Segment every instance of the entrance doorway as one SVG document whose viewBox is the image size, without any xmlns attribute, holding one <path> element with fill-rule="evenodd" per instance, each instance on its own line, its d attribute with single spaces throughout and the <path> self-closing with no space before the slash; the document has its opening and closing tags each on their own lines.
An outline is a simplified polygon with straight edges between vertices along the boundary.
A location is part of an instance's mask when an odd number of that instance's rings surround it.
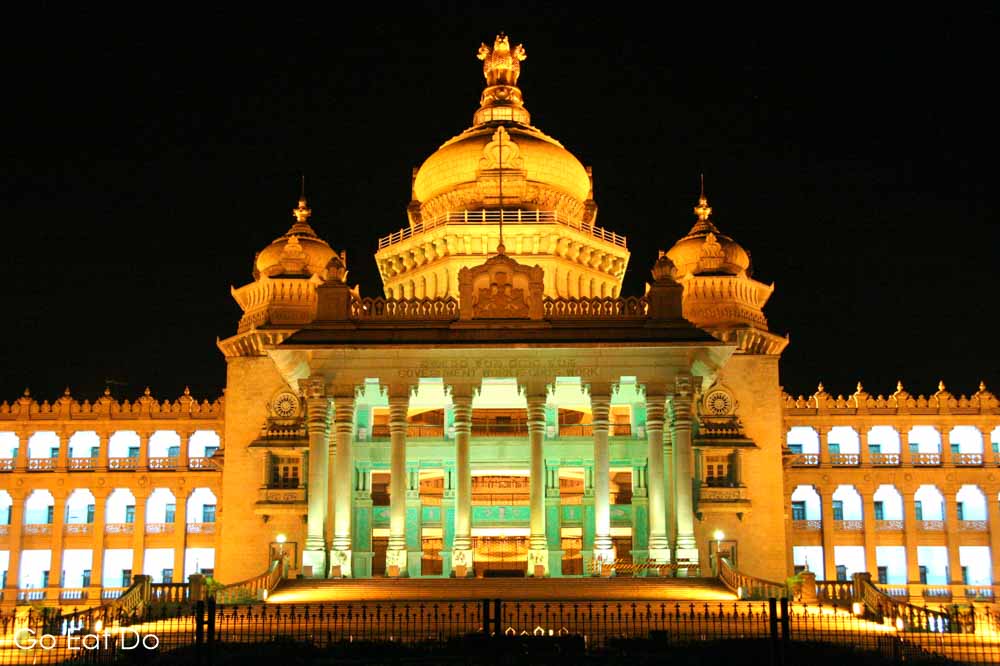
<svg viewBox="0 0 1000 666">
<path fill-rule="evenodd" d="M 511 576 L 525 576 L 527 568 L 527 556 L 529 548 L 529 539 L 525 536 L 477 536 L 472 538 L 474 553 L 473 560 L 476 577 Z"/>
</svg>

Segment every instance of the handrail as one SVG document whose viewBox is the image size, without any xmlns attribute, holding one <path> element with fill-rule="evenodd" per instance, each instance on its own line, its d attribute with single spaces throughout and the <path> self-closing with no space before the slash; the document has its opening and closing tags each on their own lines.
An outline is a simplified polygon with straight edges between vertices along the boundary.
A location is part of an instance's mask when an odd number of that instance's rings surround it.
<svg viewBox="0 0 1000 666">
<path fill-rule="evenodd" d="M 249 579 L 225 586 L 217 590 L 214 595 L 217 604 L 227 604 L 244 603 L 261 600 L 266 600 L 268 596 L 287 575 L 287 555 L 272 561 L 267 571 Z"/>
<path fill-rule="evenodd" d="M 498 224 L 501 220 L 508 224 L 561 224 L 584 232 L 595 238 L 624 248 L 627 244 L 627 238 L 605 229 L 585 222 L 578 222 L 561 215 L 556 211 L 514 209 L 516 210 L 481 210 L 451 211 L 417 223 L 379 239 L 378 244 L 379 251 L 431 229 L 449 224 Z"/>
<path fill-rule="evenodd" d="M 728 558 L 721 557 L 718 576 L 721 582 L 741 599 L 782 598 L 788 598 L 788 590 L 785 584 L 758 578 L 741 572 L 734 567 Z"/>
<path fill-rule="evenodd" d="M 948 613 L 917 606 L 891 597 L 878 588 L 866 576 L 855 576 L 855 583 L 860 582 L 860 599 L 868 612 L 883 621 L 887 618 L 891 619 L 898 629 L 938 632 L 947 632 L 951 630 L 950 618 Z"/>
</svg>

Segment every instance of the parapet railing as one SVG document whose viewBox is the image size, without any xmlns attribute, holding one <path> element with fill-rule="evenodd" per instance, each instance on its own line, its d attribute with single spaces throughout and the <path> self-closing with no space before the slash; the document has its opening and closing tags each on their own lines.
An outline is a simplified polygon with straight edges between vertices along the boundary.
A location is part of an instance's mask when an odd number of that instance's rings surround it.
<svg viewBox="0 0 1000 666">
<path fill-rule="evenodd" d="M 355 319 L 370 320 L 440 320 L 449 321 L 459 319 L 459 303 L 454 297 L 431 299 L 394 299 L 365 297 L 353 301 L 351 305 L 351 317 Z"/>
<path fill-rule="evenodd" d="M 627 244 L 627 238 L 600 227 L 560 215 L 557 211 L 531 210 L 515 209 L 517 210 L 479 210 L 448 212 L 420 222 L 379 239 L 378 248 L 381 250 L 437 227 L 453 224 L 497 224 L 502 220 L 504 224 L 559 224 L 582 231 L 600 240 L 625 248 Z"/>
<path fill-rule="evenodd" d="M 728 558 L 722 557 L 720 561 L 719 570 L 719 578 L 724 585 L 741 599 L 754 599 L 785 598 L 789 596 L 787 587 L 785 584 L 758 578 L 741 572 L 734 567 Z"/>
<path fill-rule="evenodd" d="M 868 574 L 854 575 L 853 583 L 855 598 L 862 602 L 867 612 L 880 621 L 891 620 L 898 629 L 940 632 L 946 632 L 951 630 L 949 613 L 941 611 L 934 611 L 925 607 L 919 607 L 888 595 L 880 590 L 872 583 Z"/>
<path fill-rule="evenodd" d="M 595 297 L 593 298 L 545 298 L 543 302 L 543 311 L 546 319 L 594 319 L 617 318 L 646 318 L 648 309 L 648 303 L 644 297 Z"/>
<path fill-rule="evenodd" d="M 366 297 L 354 300 L 351 304 L 351 319 L 366 321 L 454 321 L 460 318 L 459 301 L 453 297 L 440 298 L 400 299 L 377 297 Z M 605 319 L 643 319 L 647 317 L 649 304 L 644 297 L 619 297 L 543 298 L 543 319 L 552 320 Z"/>
<path fill-rule="evenodd" d="M 266 572 L 240 582 L 225 586 L 215 591 L 213 596 L 218 604 L 236 604 L 257 601 L 265 601 L 267 597 L 287 575 L 288 566 L 287 557 L 283 557 L 272 561 Z"/>
</svg>

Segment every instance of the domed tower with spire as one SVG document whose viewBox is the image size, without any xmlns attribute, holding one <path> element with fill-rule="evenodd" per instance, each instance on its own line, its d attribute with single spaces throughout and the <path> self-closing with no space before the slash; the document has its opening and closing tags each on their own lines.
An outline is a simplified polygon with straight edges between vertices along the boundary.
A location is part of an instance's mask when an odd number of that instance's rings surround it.
<svg viewBox="0 0 1000 666">
<path fill-rule="evenodd" d="M 526 53 L 522 45 L 511 47 L 508 37 L 500 33 L 492 47 L 482 44 L 478 53 L 486 83 L 471 127 L 443 144 L 413 173 L 411 201 L 407 209 L 409 226 L 380 239 L 375 257 L 387 297 L 399 300 L 458 296 L 458 273 L 461 268 L 476 266 L 495 253 L 502 240 L 506 254 L 526 263 L 539 265 L 544 271 L 546 297 L 618 297 L 629 256 L 625 237 L 596 226 L 597 206 L 594 200 L 591 172 L 559 142 L 533 126 L 517 83 Z"/>
<path fill-rule="evenodd" d="M 709 332 L 722 341 L 736 344 L 739 349 L 756 353 L 780 354 L 788 342 L 787 337 L 780 337 L 770 332 L 762 309 L 774 290 L 774 284 L 768 285 L 751 278 L 751 257 L 740 244 L 720 231 L 711 219 L 712 211 L 704 191 L 703 178 L 701 192 L 694 210 L 697 219 L 690 231 L 667 251 L 659 253 L 673 264 L 672 276 L 683 288 L 682 310 L 684 318 Z"/>
</svg>

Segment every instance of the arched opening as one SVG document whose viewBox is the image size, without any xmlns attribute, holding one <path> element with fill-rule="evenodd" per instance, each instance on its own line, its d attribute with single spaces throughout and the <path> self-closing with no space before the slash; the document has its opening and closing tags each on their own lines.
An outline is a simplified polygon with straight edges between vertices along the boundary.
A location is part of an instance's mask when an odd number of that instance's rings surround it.
<svg viewBox="0 0 1000 666">
<path fill-rule="evenodd" d="M 926 523 L 930 521 L 944 521 L 944 498 L 940 491 L 933 485 L 922 485 L 914 494 L 914 510 L 916 520 Z"/>
<path fill-rule="evenodd" d="M 984 530 L 988 515 L 987 511 L 986 496 L 976 485 L 967 484 L 962 486 L 956 494 L 956 503 L 957 517 L 959 521 L 968 521 L 975 524 L 981 523 Z M 967 525 L 968 528 L 975 525 Z"/>
<path fill-rule="evenodd" d="M 49 431 L 35 432 L 28 440 L 29 469 L 39 469 L 51 466 L 51 462 L 46 465 L 39 461 L 54 461 L 59 456 L 60 442 L 58 435 L 54 432 Z"/>
<path fill-rule="evenodd" d="M 108 445 L 109 465 L 110 469 L 133 468 L 140 455 L 141 440 L 135 431 L 117 431 L 110 436 Z"/>
<path fill-rule="evenodd" d="M 219 435 L 215 431 L 209 430 L 197 430 L 190 436 L 188 444 L 188 455 L 190 460 L 203 459 L 212 457 L 221 446 L 221 441 Z M 197 464 L 192 462 L 191 465 L 194 466 Z"/>
<path fill-rule="evenodd" d="M 151 492 L 146 505 L 146 529 L 147 533 L 167 532 L 172 531 L 176 510 L 176 499 L 173 493 L 167 488 L 156 488 Z"/>
<path fill-rule="evenodd" d="M 832 519 L 835 521 L 842 521 L 845 523 L 860 523 L 863 519 L 863 512 L 861 495 L 853 485 L 839 485 L 832 496 Z"/>
<path fill-rule="evenodd" d="M 952 462 L 957 465 L 968 465 L 975 466 L 982 465 L 984 460 L 983 439 L 982 433 L 977 427 L 966 425 L 953 427 L 948 436 Z"/>
<path fill-rule="evenodd" d="M 798 485 L 791 495 L 792 520 L 797 522 L 814 521 L 817 526 L 821 524 L 822 518 L 821 502 L 819 494 L 813 486 L 809 485 Z"/>
<path fill-rule="evenodd" d="M 19 439 L 15 432 L 0 432 L 0 469 L 5 470 L 12 470 L 14 466 L 14 460 L 16 459 L 19 447 Z"/>
<path fill-rule="evenodd" d="M 217 499 L 213 492 L 208 488 L 201 487 L 193 490 L 187 500 L 186 513 L 186 522 L 190 525 L 194 524 L 200 527 L 205 525 L 214 524 L 216 521 Z M 206 531 L 204 529 L 198 530 L 193 531 Z M 193 530 L 189 527 L 188 532 Z"/>
<path fill-rule="evenodd" d="M 878 526 L 882 521 L 884 529 L 895 529 L 902 530 L 904 517 L 902 496 L 894 486 L 886 484 L 880 486 L 873 495 L 874 511 L 874 517 Z M 887 525 L 883 524 L 891 521 L 898 522 L 898 525 Z"/>
<path fill-rule="evenodd" d="M 70 460 L 85 459 L 95 459 L 99 457 L 100 453 L 100 439 L 96 432 L 92 431 L 79 431 L 74 433 L 69 439 L 68 444 L 68 451 Z"/>
<path fill-rule="evenodd" d="M 860 451 L 860 438 L 857 432 L 853 427 L 847 426 L 837 426 L 830 429 L 828 436 L 828 445 L 831 455 L 836 453 L 845 454 L 858 454 Z"/>
<path fill-rule="evenodd" d="M 61 587 L 72 589 L 86 588 L 91 585 L 93 559 L 93 551 L 89 549 L 64 549 L 62 558 Z M 73 598 L 66 596 L 67 592 L 63 591 L 64 598 Z M 83 598 L 78 593 L 76 597 Z"/>
<path fill-rule="evenodd" d="M 147 548 L 144 554 L 143 573 L 152 577 L 152 583 L 170 583 L 175 582 L 174 577 L 174 549 L 170 548 Z"/>
<path fill-rule="evenodd" d="M 175 431 L 160 430 L 155 432 L 151 435 L 148 443 L 149 465 L 151 469 L 174 467 L 180 454 L 181 438 Z"/>
<path fill-rule="evenodd" d="M 96 503 L 94 496 L 89 489 L 82 488 L 78 488 L 69 495 L 66 501 L 66 519 L 65 521 L 67 526 L 78 525 L 88 525 L 94 523 L 94 518 Z M 74 531 L 68 528 L 68 531 Z"/>
<path fill-rule="evenodd" d="M 934 426 L 913 426 L 909 432 L 909 447 L 912 464 L 917 465 L 939 465 L 941 461 L 941 437 L 939 432 Z"/>
<path fill-rule="evenodd" d="M 819 461 L 819 451 L 820 445 L 819 436 L 816 430 L 810 427 L 804 426 L 795 426 L 790 428 L 786 436 L 786 444 L 790 452 L 800 456 L 796 464 L 818 465 Z"/>
<path fill-rule="evenodd" d="M 187 548 L 185 552 L 185 580 L 192 574 L 199 573 L 211 577 L 214 573 L 215 548 Z"/>
<path fill-rule="evenodd" d="M 900 464 L 901 440 L 898 430 L 891 426 L 880 425 L 871 427 L 868 432 L 868 445 L 870 460 L 873 465 L 896 465 Z"/>
<path fill-rule="evenodd" d="M 13 500 L 10 494 L 5 490 L 0 489 L 0 525 L 10 525 L 13 505 Z"/>
<path fill-rule="evenodd" d="M 125 531 L 124 526 L 131 526 L 135 521 L 136 498 L 128 488 L 116 488 L 109 495 L 106 502 L 106 530 L 110 533 Z M 131 554 L 128 560 L 131 564 Z"/>
<path fill-rule="evenodd" d="M 133 567 L 133 552 L 131 548 L 125 549 L 106 549 L 104 553 L 104 562 L 102 574 L 102 581 L 105 589 L 115 587 L 126 588 L 132 583 Z"/>
<path fill-rule="evenodd" d="M 24 500 L 24 525 L 51 525 L 54 521 L 54 499 L 52 495 L 48 490 L 42 489 L 36 489 Z"/>
</svg>

